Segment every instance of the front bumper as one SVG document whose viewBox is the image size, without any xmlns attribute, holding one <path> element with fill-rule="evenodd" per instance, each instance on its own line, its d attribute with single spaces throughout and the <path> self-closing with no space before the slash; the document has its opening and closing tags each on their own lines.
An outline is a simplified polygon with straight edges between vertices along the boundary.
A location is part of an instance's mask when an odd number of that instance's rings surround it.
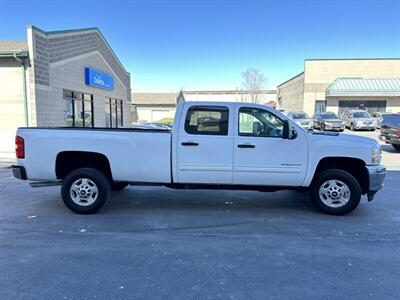
<svg viewBox="0 0 400 300">
<path fill-rule="evenodd" d="M 325 124 L 325 130 L 340 131 L 344 130 L 344 125 L 338 124 Z"/>
<path fill-rule="evenodd" d="M 18 179 L 27 180 L 27 177 L 25 168 L 22 166 L 13 165 L 11 166 L 14 177 Z"/>
<path fill-rule="evenodd" d="M 356 129 L 367 130 L 374 130 L 376 129 L 375 125 L 369 124 L 354 124 L 354 128 Z"/>
<path fill-rule="evenodd" d="M 369 177 L 369 185 L 367 193 L 368 199 L 369 201 L 373 200 L 374 196 L 383 186 L 383 182 L 386 175 L 386 169 L 383 165 L 380 165 L 376 166 L 368 166 L 366 167 L 368 171 Z"/>
</svg>

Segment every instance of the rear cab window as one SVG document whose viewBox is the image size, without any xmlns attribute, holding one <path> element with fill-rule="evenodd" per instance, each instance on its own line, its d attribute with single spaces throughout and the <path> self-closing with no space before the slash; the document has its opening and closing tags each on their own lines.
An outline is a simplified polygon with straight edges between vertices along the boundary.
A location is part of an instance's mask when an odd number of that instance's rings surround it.
<svg viewBox="0 0 400 300">
<path fill-rule="evenodd" d="M 199 135 L 228 135 L 228 129 L 229 111 L 228 107 L 220 106 L 193 106 L 188 109 L 186 116 L 184 128 L 188 134 Z"/>
</svg>

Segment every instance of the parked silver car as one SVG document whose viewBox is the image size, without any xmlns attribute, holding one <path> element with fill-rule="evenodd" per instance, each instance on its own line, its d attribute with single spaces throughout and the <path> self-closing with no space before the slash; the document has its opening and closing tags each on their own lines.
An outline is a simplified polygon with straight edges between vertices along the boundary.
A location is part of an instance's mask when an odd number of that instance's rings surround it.
<svg viewBox="0 0 400 300">
<path fill-rule="evenodd" d="M 308 116 L 305 112 L 290 112 L 286 115 L 293 120 L 298 124 L 304 128 L 308 130 L 314 129 L 313 128 L 314 124 L 313 119 Z"/>
<path fill-rule="evenodd" d="M 342 118 L 344 122 L 346 127 L 353 131 L 361 129 L 366 130 L 374 130 L 376 129 L 377 123 L 376 119 L 371 116 L 367 111 L 361 110 L 348 110 L 343 113 Z"/>
<path fill-rule="evenodd" d="M 344 121 L 337 117 L 335 113 L 331 112 L 322 112 L 320 113 L 316 113 L 313 118 L 314 120 L 314 128 L 323 131 L 344 131 Z"/>
</svg>

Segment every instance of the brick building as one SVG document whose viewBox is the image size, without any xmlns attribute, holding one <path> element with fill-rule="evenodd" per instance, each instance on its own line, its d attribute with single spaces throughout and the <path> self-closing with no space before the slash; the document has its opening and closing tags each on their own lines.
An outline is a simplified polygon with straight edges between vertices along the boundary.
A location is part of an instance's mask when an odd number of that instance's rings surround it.
<svg viewBox="0 0 400 300">
<path fill-rule="evenodd" d="M 30 25 L 27 30 L 27 41 L 0 41 L 0 156 L 12 155 L 16 127 L 24 126 L 42 126 L 46 127 L 63 126 L 86 127 L 120 127 L 129 126 L 131 122 L 131 100 L 130 75 L 125 69 L 98 28 L 90 28 L 47 32 Z"/>
</svg>

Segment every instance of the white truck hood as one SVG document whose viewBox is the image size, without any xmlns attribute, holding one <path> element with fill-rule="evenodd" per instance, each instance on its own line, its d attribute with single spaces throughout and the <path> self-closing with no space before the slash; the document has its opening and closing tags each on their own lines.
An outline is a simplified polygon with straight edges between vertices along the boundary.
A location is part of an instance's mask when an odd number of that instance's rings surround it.
<svg viewBox="0 0 400 300">
<path fill-rule="evenodd" d="M 315 156 L 327 157 L 331 156 L 352 157 L 360 159 L 364 161 L 368 166 L 371 162 L 371 154 L 373 148 L 380 148 L 380 144 L 374 139 L 350 134 L 343 134 L 327 132 L 309 132 L 308 136 L 310 151 L 310 155 Z"/>
</svg>

